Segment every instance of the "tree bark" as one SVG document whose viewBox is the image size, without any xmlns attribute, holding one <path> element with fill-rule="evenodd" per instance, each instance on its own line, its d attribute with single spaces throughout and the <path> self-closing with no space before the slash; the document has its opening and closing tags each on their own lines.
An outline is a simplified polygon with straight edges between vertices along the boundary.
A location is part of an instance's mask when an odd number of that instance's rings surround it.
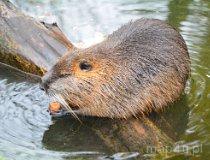
<svg viewBox="0 0 210 160">
<path fill-rule="evenodd" d="M 43 75 L 54 64 L 55 64 L 58 58 L 70 50 L 74 47 L 72 44 L 61 31 L 56 24 L 52 24 L 52 25 L 39 22 L 30 17 L 25 15 L 8 1 L 0 0 L 0 61 L 26 72 L 38 75 Z M 147 146 L 160 147 L 167 145 L 171 145 L 173 141 L 171 137 L 167 136 L 166 132 L 160 129 L 160 125 L 159 121 L 155 121 L 147 117 L 143 117 L 139 119 L 132 118 L 129 120 L 112 119 L 88 117 L 82 118 L 83 123 L 97 135 L 110 150 L 114 152 L 125 151 L 137 151 L 142 153 L 146 153 Z M 43 143 L 49 137 L 47 133 L 57 131 L 53 129 L 49 129 L 44 136 Z M 70 118 L 71 123 L 79 124 L 77 120 Z M 57 133 L 52 133 L 50 135 L 54 135 Z M 56 125 L 49 127 L 52 128 L 56 126 Z"/>
<path fill-rule="evenodd" d="M 69 42 L 65 36 L 57 26 L 56 24 L 48 25 L 50 24 L 41 23 L 36 21 L 32 18 L 25 15 L 14 6 L 9 1 L 1 0 L 0 3 L 0 61 L 4 63 L 8 64 L 21 70 L 35 74 L 42 75 L 54 64 L 58 58 L 74 46 Z"/>
</svg>

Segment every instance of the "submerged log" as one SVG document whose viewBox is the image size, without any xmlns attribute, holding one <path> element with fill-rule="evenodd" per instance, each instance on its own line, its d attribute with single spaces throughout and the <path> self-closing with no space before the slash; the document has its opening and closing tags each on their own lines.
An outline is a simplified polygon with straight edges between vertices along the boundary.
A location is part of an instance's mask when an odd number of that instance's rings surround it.
<svg viewBox="0 0 210 160">
<path fill-rule="evenodd" d="M 56 24 L 47 24 L 43 22 L 38 22 L 34 19 L 24 14 L 8 1 L 0 0 L 0 62 L 10 65 L 23 71 L 38 75 L 43 75 L 45 71 L 49 70 L 52 65 L 56 63 L 57 59 L 66 52 L 74 47 L 70 41 L 65 36 Z M 171 145 L 175 136 L 169 130 L 169 134 L 167 134 L 168 128 L 172 128 L 170 124 L 166 124 L 167 120 L 160 116 L 159 118 L 143 117 L 139 119 L 131 118 L 130 120 L 108 119 L 104 118 L 82 117 L 83 126 L 92 130 L 107 147 L 110 150 L 114 152 L 127 151 L 137 151 L 145 154 L 147 146 L 160 147 L 167 145 Z M 56 129 L 52 129 L 61 123 L 57 122 L 45 133 L 43 142 L 50 142 L 44 140 L 50 137 L 47 135 L 56 135 Z M 77 120 L 70 118 L 71 124 L 80 124 Z M 163 126 L 167 129 L 159 129 Z M 51 134 L 47 134 L 50 132 L 55 132 Z"/>
</svg>

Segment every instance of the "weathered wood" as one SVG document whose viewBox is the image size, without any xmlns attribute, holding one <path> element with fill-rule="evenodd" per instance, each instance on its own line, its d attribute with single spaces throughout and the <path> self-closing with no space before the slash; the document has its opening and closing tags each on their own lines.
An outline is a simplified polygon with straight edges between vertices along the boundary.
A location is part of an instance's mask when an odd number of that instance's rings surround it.
<svg viewBox="0 0 210 160">
<path fill-rule="evenodd" d="M 2 0 L 0 2 L 0 61 L 20 69 L 21 70 L 32 73 L 42 75 L 47 70 L 55 63 L 57 59 L 70 49 L 73 47 L 73 46 L 62 33 L 59 28 L 55 25 L 51 25 L 43 23 L 39 23 L 32 18 L 25 15 L 21 12 L 8 1 Z"/>
<path fill-rule="evenodd" d="M 51 67 L 56 61 L 56 60 L 66 52 L 74 47 L 71 42 L 69 42 L 65 36 L 57 26 L 56 24 L 51 24 L 53 25 L 38 22 L 22 13 L 8 1 L 0 0 L 0 62 L 2 62 L 17 68 L 23 71 L 39 75 L 41 75 Z M 127 120 L 96 118 L 91 117 L 87 118 L 83 117 L 82 121 L 84 125 L 91 129 L 103 142 L 110 150 L 115 152 L 124 151 L 137 151 L 144 153 L 147 146 L 152 146 L 159 147 L 170 144 L 174 141 L 170 137 L 156 126 L 161 126 L 154 123 L 160 123 L 151 120 L 147 117 L 138 119 L 132 118 Z M 74 123 L 78 124 L 79 122 L 74 119 L 70 119 L 72 124 Z M 45 142 L 50 142 L 45 140 L 50 130 L 46 133 L 43 140 Z M 52 135 L 57 133 L 56 130 L 51 130 L 52 132 L 55 131 Z M 56 127 L 56 123 L 55 125 L 50 128 Z"/>
</svg>

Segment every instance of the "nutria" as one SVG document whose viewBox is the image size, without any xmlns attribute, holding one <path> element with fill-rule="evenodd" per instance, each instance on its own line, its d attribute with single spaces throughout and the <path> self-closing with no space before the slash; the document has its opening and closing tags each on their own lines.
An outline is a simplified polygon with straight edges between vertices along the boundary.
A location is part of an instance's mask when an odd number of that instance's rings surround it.
<svg viewBox="0 0 210 160">
<path fill-rule="evenodd" d="M 161 20 L 151 19 L 140 19 L 124 25 L 106 38 L 103 42 L 94 45 L 88 48 L 82 49 L 75 48 L 71 51 L 63 56 L 42 79 L 42 86 L 50 96 L 53 96 L 73 114 L 77 114 L 115 118 L 127 118 L 131 116 L 136 116 L 154 111 L 158 111 L 162 109 L 179 98 L 185 86 L 190 70 L 190 65 L 189 56 L 185 42 L 180 34 L 172 27 Z"/>
</svg>

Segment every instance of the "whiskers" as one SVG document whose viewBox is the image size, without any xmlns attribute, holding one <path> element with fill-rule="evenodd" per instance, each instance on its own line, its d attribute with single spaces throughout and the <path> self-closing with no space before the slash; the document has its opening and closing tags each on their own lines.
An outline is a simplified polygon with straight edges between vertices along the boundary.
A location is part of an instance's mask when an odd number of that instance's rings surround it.
<svg viewBox="0 0 210 160">
<path fill-rule="evenodd" d="M 80 119 L 79 118 L 68 104 L 65 100 L 63 96 L 64 95 L 58 94 L 60 93 L 56 93 L 52 91 L 50 93 L 49 91 L 49 96 L 54 100 L 58 102 L 67 109 L 70 114 L 76 119 L 80 122 L 82 123 Z"/>
</svg>

